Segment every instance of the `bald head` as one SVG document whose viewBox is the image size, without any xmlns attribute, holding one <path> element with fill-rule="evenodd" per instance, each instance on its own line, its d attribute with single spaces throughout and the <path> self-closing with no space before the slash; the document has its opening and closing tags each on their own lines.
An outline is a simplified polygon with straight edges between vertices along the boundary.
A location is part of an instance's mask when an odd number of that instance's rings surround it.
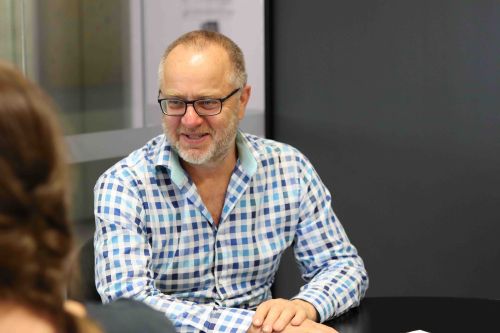
<svg viewBox="0 0 500 333">
<path fill-rule="evenodd" d="M 173 50 L 180 46 L 187 48 L 191 48 L 198 51 L 201 51 L 211 46 L 216 46 L 222 48 L 227 55 L 227 59 L 230 64 L 230 68 L 228 80 L 236 86 L 241 87 L 245 86 L 247 81 L 247 74 L 245 68 L 244 56 L 240 48 L 229 38 L 221 34 L 216 32 L 200 30 L 189 32 L 181 36 L 169 45 L 165 51 L 160 63 L 158 72 L 159 84 L 161 86 L 164 75 L 165 62 L 167 58 Z"/>
<path fill-rule="evenodd" d="M 202 49 L 193 48 L 192 46 L 178 45 L 169 53 L 163 64 L 163 75 L 161 79 L 160 89 L 163 95 L 168 96 L 175 96 L 185 98 L 198 98 L 206 96 L 223 96 L 226 91 L 238 88 L 232 81 L 233 71 L 227 54 L 221 47 L 214 45 L 210 45 Z"/>
</svg>

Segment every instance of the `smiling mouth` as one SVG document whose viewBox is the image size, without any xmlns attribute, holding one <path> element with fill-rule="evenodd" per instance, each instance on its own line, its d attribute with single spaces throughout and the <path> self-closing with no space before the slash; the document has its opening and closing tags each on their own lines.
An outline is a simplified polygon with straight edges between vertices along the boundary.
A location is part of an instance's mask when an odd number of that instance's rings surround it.
<svg viewBox="0 0 500 333">
<path fill-rule="evenodd" d="M 188 144 L 195 144 L 193 145 L 201 144 L 205 142 L 209 136 L 209 133 L 181 133 L 180 135 L 184 142 Z"/>
<path fill-rule="evenodd" d="M 200 134 L 189 134 L 183 133 L 185 134 L 181 134 L 183 135 L 189 139 L 194 140 L 200 139 L 209 134 L 204 133 Z"/>
</svg>

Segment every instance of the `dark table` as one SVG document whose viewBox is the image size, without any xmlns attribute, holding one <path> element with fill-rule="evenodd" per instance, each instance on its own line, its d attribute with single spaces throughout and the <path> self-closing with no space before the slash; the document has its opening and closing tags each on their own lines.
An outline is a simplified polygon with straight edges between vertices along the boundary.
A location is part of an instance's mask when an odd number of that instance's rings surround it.
<svg viewBox="0 0 500 333">
<path fill-rule="evenodd" d="M 337 318 L 324 324 L 334 328 L 341 333 L 376 333 L 407 332 L 418 330 L 434 333 L 447 332 L 472 332 L 476 333 L 491 332 L 500 332 L 500 300 L 471 299 L 463 298 L 417 297 L 375 297 L 363 299 L 360 306 Z"/>
</svg>

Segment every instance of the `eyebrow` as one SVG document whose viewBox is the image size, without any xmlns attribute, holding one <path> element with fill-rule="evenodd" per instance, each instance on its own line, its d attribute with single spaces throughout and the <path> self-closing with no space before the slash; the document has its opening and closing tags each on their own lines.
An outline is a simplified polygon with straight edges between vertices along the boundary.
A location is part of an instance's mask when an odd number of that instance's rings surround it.
<svg viewBox="0 0 500 333">
<path fill-rule="evenodd" d="M 216 99 L 220 98 L 216 93 L 208 94 L 200 94 L 191 99 L 186 98 L 186 96 L 185 95 L 177 94 L 163 94 L 163 93 L 160 89 L 159 93 L 161 94 L 159 95 L 164 97 L 162 98 L 171 98 L 183 100 L 190 100 L 209 99 Z"/>
</svg>

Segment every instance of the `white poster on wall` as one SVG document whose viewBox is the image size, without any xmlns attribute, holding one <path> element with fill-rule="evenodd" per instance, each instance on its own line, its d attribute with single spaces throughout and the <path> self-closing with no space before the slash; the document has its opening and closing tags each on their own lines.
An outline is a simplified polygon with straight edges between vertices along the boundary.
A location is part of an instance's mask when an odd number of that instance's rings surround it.
<svg viewBox="0 0 500 333">
<path fill-rule="evenodd" d="M 248 77 L 248 82 L 252 87 L 252 95 L 247 110 L 246 118 L 242 124 L 243 130 L 259 135 L 264 136 L 265 88 L 265 55 L 264 0 L 148 0 L 143 2 L 143 16 L 142 20 L 144 31 L 143 47 L 145 86 L 144 98 L 146 107 L 145 118 L 146 125 L 152 126 L 160 123 L 160 114 L 157 103 L 158 83 L 157 73 L 159 61 L 167 45 L 184 33 L 193 30 L 203 29 L 216 30 L 228 36 L 240 46 L 245 55 Z"/>
</svg>

